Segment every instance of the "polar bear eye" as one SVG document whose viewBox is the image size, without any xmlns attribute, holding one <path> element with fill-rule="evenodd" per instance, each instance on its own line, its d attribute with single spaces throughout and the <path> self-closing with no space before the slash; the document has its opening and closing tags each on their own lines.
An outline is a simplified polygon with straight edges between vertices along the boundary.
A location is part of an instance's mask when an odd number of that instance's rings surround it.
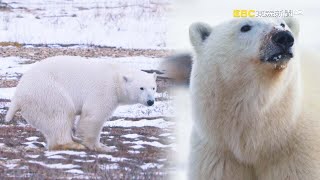
<svg viewBox="0 0 320 180">
<path fill-rule="evenodd" d="M 144 88 L 142 87 L 140 87 L 140 90 L 144 90 Z"/>
<path fill-rule="evenodd" d="M 247 32 L 251 30 L 251 26 L 249 25 L 245 25 L 241 27 L 241 32 Z"/>
<path fill-rule="evenodd" d="M 284 28 L 285 28 L 285 24 L 283 23 L 279 24 Z"/>
<path fill-rule="evenodd" d="M 155 90 L 154 86 L 152 89 Z"/>
</svg>

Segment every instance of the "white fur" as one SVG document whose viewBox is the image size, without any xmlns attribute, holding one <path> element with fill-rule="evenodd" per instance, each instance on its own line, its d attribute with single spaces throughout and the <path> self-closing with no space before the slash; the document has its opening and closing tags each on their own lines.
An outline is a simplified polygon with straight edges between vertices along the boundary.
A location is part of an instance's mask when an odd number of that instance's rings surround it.
<svg viewBox="0 0 320 180">
<path fill-rule="evenodd" d="M 249 19 L 238 19 L 227 22 L 214 27 L 197 23 L 192 25 L 190 29 L 190 38 L 195 50 L 195 55 L 191 78 L 191 91 L 194 126 L 192 135 L 189 174 L 189 179 L 239 179 L 244 180 L 257 179 L 262 180 L 285 179 L 296 180 L 301 179 L 308 180 L 320 178 L 320 127 L 318 121 L 320 120 L 319 107 L 310 106 L 317 98 L 310 98 L 311 94 L 306 94 L 302 82 L 301 67 L 298 52 L 295 53 L 295 57 L 290 60 L 286 68 L 279 70 L 275 69 L 270 63 L 262 63 L 259 58 L 259 48 L 265 36 L 275 28 L 282 28 L 279 24 L 285 22 L 281 19 L 266 19 L 253 18 Z M 283 29 L 294 32 L 296 43 L 299 29 L 296 21 L 286 20 L 287 26 Z M 252 25 L 251 31 L 244 33 L 240 33 L 241 26 L 248 23 Z M 199 34 L 203 31 L 210 31 L 210 36 L 201 41 Z M 311 93 L 320 93 L 319 88 L 314 88 Z M 313 82 L 313 86 L 318 83 Z"/>
<path fill-rule="evenodd" d="M 139 103 L 147 105 L 148 100 L 155 101 L 156 83 L 156 74 L 150 75 L 144 72 L 127 67 L 109 63 L 105 61 L 91 60 L 79 57 L 78 58 L 54 57 L 42 61 L 34 65 L 34 67 L 23 75 L 18 85 L 9 110 L 7 114 L 6 121 L 10 121 L 16 111 L 20 109 L 23 117 L 32 125 L 40 130 L 46 137 L 49 149 L 57 149 L 57 147 L 62 145 L 73 144 L 72 132 L 72 128 L 76 114 L 81 116 L 75 131 L 80 137 L 83 145 L 92 150 L 105 151 L 109 149 L 100 143 L 100 135 L 104 122 L 108 119 L 119 104 L 128 104 Z M 143 86 L 143 90 L 139 89 Z"/>
</svg>

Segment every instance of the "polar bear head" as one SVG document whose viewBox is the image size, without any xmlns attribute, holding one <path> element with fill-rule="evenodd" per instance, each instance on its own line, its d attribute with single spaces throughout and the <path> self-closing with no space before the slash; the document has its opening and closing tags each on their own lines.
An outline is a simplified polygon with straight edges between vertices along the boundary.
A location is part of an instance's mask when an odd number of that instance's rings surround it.
<svg viewBox="0 0 320 180">
<path fill-rule="evenodd" d="M 196 23 L 190 26 L 190 39 L 195 51 L 195 55 L 192 68 L 190 88 L 192 103 L 192 107 L 195 131 L 200 137 L 206 139 L 205 143 L 223 141 L 222 146 L 214 144 L 213 146 L 223 147 L 227 146 L 239 161 L 248 164 L 258 162 L 266 156 L 265 152 L 272 152 L 276 149 L 282 150 L 284 145 L 287 141 L 288 132 L 292 132 L 300 113 L 302 101 L 302 91 L 300 71 L 300 64 L 297 52 L 297 41 L 299 30 L 297 21 L 293 19 L 263 18 L 238 18 L 215 26 L 211 26 L 203 23 Z"/>
<path fill-rule="evenodd" d="M 123 85 L 122 86 L 122 97 L 120 98 L 120 102 L 124 104 L 132 104 L 139 103 L 147 106 L 151 106 L 154 104 L 155 100 L 155 94 L 157 89 L 156 78 L 157 78 L 156 73 L 150 74 L 140 71 L 135 71 L 128 74 L 123 75 L 122 78 Z"/>
<path fill-rule="evenodd" d="M 195 64 L 200 65 L 203 70 L 207 72 L 213 67 L 217 67 L 221 73 L 221 79 L 231 77 L 236 80 L 235 76 L 243 78 L 248 77 L 247 81 L 250 80 L 250 76 L 259 76 L 262 74 L 280 72 L 287 70 L 292 58 L 296 56 L 295 49 L 299 28 L 297 21 L 295 19 L 265 18 L 241 18 L 228 21 L 216 26 L 211 26 L 204 23 L 193 23 L 189 29 L 190 39 L 195 51 Z"/>
</svg>

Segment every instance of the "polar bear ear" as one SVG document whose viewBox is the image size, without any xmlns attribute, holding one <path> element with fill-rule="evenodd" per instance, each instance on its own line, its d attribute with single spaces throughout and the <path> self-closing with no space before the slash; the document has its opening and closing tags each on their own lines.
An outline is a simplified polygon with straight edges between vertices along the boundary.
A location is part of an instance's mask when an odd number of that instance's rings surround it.
<svg viewBox="0 0 320 180">
<path fill-rule="evenodd" d="M 299 23 L 297 19 L 296 18 L 288 17 L 289 18 L 284 18 L 284 20 L 285 22 L 294 34 L 296 36 L 300 35 L 299 34 L 300 29 L 299 27 Z"/>
<path fill-rule="evenodd" d="M 127 76 L 123 76 L 123 80 L 126 82 L 131 82 L 133 80 Z"/>
<path fill-rule="evenodd" d="M 157 75 L 154 71 L 153 73 L 153 76 L 155 80 L 157 79 Z"/>
<path fill-rule="evenodd" d="M 196 49 L 202 45 L 205 40 L 209 37 L 212 31 L 212 27 L 209 25 L 205 23 L 197 22 L 198 23 L 194 23 L 190 26 L 189 31 L 190 40 L 195 49 Z"/>
</svg>

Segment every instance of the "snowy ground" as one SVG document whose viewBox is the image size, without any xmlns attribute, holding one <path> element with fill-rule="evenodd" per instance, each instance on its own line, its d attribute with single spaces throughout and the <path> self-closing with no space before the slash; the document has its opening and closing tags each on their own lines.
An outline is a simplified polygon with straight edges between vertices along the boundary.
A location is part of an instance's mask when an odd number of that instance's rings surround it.
<svg viewBox="0 0 320 180">
<path fill-rule="evenodd" d="M 134 177 L 141 179 L 166 178 L 175 170 L 170 156 L 175 150 L 175 138 L 173 131 L 175 124 L 172 120 L 173 115 L 172 102 L 171 97 L 165 93 L 157 93 L 157 101 L 153 107 L 147 107 L 140 105 L 121 106 L 116 111 L 110 121 L 105 123 L 101 137 L 101 141 L 105 144 L 114 148 L 115 152 L 104 154 L 88 151 L 60 151 L 50 152 L 45 149 L 46 142 L 41 133 L 26 123 L 18 113 L 15 117 L 13 121 L 8 124 L 2 122 L 15 89 L 16 84 L 23 73 L 31 67 L 36 62 L 30 60 L 17 57 L 0 58 L 0 103 L 0 178 L 28 178 L 45 179 L 51 177 L 55 177 L 64 179 L 73 178 L 87 179 L 98 178 L 106 179 L 111 178 L 122 179 L 126 179 Z M 101 60 L 125 64 L 142 69 L 155 69 L 158 65 L 160 59 L 154 58 L 137 57 L 117 58 L 104 57 L 99 59 Z M 11 82 L 8 87 L 1 85 L 2 81 Z"/>
<path fill-rule="evenodd" d="M 89 1 L 81 0 L 51 0 L 47 1 L 37 0 L 26 0 L 22 1 L 10 0 L 3 0 L 3 2 L 8 4 L 8 8 L 0 11 L 0 42 L 15 42 L 31 44 L 76 44 L 112 46 L 127 48 L 162 49 L 166 47 L 166 34 L 167 28 L 166 24 L 167 20 L 166 14 L 170 7 L 170 0 L 155 0 L 151 1 L 147 0 L 106 0 L 108 1 L 98 0 Z"/>
<path fill-rule="evenodd" d="M 139 105 L 122 106 L 117 109 L 109 121 L 105 123 L 101 137 L 101 142 L 114 148 L 115 152 L 104 154 L 88 151 L 60 151 L 50 152 L 45 149 L 46 141 L 42 134 L 31 126 L 17 113 L 13 120 L 9 124 L 2 123 L 20 77 L 35 63 L 45 58 L 59 55 L 80 56 L 129 65 L 141 69 L 147 70 L 156 69 L 162 57 L 168 55 L 166 39 L 167 25 L 167 13 L 171 7 L 171 0 L 94 0 L 90 1 L 80 0 L 26 0 L 22 1 L 12 0 L 1 0 L 8 6 L 0 8 L 0 179 L 72 179 L 166 179 L 176 170 L 171 157 L 176 148 L 174 130 L 176 125 L 172 119 L 174 112 L 172 106 L 172 97 L 165 93 L 158 93 L 155 105 L 151 107 Z M 158 87 L 165 85 L 168 80 L 158 77 Z"/>
</svg>

